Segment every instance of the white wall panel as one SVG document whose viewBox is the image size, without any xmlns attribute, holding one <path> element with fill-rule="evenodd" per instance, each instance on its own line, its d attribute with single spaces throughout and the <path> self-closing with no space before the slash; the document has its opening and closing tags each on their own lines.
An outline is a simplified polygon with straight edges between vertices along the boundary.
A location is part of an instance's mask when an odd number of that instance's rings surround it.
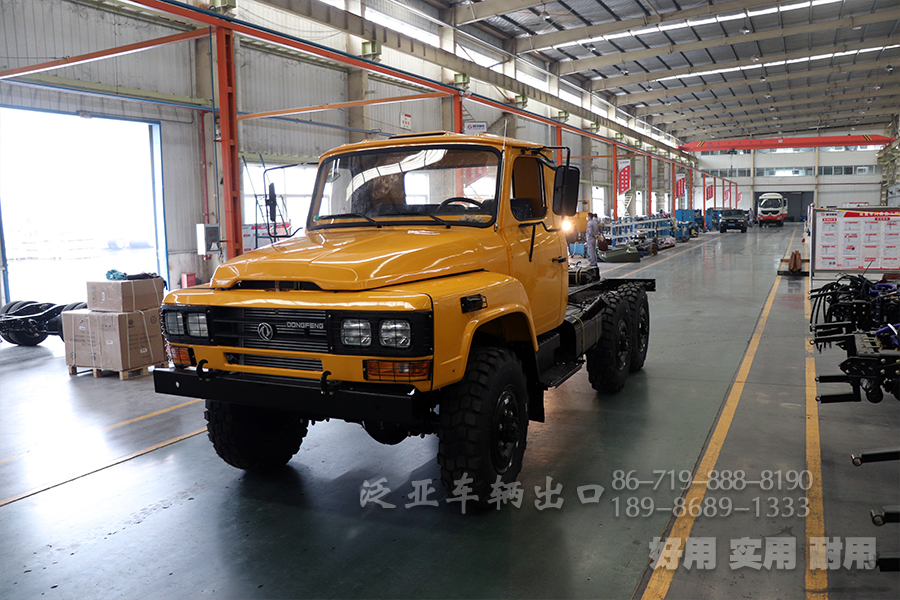
<svg viewBox="0 0 900 600">
<path fill-rule="evenodd" d="M 414 132 L 442 131 L 441 99 L 430 99 L 409 102 L 404 102 L 381 105 L 374 105 L 369 108 L 370 127 L 392 134 Z M 398 97 L 417 93 L 403 87 L 391 85 L 381 81 L 369 79 L 369 89 L 373 92 L 369 97 L 376 98 Z M 401 113 L 412 115 L 412 130 L 400 129 L 400 117 Z"/>
<path fill-rule="evenodd" d="M 238 101 L 240 112 L 253 113 L 321 105 L 347 101 L 347 76 L 344 72 L 262 52 L 242 45 L 237 58 Z M 347 141 L 346 130 L 288 122 L 282 119 L 243 120 L 239 126 L 239 145 L 242 152 L 292 156 L 316 156 Z M 301 121 L 312 121 L 344 127 L 348 125 L 346 110 L 327 110 L 285 117 Z"/>
</svg>

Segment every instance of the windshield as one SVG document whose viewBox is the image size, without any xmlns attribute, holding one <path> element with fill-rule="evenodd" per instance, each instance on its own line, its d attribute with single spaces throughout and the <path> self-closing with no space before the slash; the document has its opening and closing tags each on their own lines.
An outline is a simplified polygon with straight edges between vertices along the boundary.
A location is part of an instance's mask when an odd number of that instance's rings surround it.
<svg viewBox="0 0 900 600">
<path fill-rule="evenodd" d="M 722 216 L 728 218 L 740 218 L 744 216 L 744 212 L 740 210 L 723 210 Z"/>
<path fill-rule="evenodd" d="M 767 198 L 761 200 L 760 204 L 760 208 L 773 209 L 782 208 L 782 200 L 779 198 Z"/>
<path fill-rule="evenodd" d="M 412 146 L 408 148 L 395 148 L 350 153 L 329 158 L 321 164 L 308 222 L 309 228 L 376 226 L 413 223 L 424 224 L 486 226 L 493 222 L 496 212 L 500 155 L 494 150 L 477 147 L 436 147 Z"/>
</svg>

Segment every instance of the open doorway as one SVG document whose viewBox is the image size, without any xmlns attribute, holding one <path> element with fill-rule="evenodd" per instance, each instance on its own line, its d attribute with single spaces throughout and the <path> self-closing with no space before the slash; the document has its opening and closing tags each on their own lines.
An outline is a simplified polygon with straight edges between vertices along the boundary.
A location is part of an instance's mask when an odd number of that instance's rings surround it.
<svg viewBox="0 0 900 600">
<path fill-rule="evenodd" d="M 126 273 L 155 272 L 167 277 L 166 253 L 162 204 L 158 124 L 102 118 L 92 118 L 0 107 L 0 206 L 8 274 L 8 299 L 63 303 L 85 301 L 87 281 L 103 280 L 110 269 Z"/>
</svg>

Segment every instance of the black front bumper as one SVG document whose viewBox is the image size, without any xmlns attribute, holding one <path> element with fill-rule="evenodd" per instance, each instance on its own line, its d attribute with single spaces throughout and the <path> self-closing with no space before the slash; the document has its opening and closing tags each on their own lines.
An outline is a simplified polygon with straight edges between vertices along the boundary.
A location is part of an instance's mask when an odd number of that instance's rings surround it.
<svg viewBox="0 0 900 600">
<path fill-rule="evenodd" d="M 172 369 L 157 369 L 153 371 L 155 392 L 261 407 L 296 411 L 313 420 L 333 418 L 354 422 L 377 421 L 402 424 L 417 429 L 426 429 L 431 416 L 429 395 L 418 392 L 413 386 L 399 385 L 374 385 L 363 388 L 344 383 L 280 377 L 256 377 L 245 374 L 210 371 L 197 372 Z"/>
<path fill-rule="evenodd" d="M 720 222 L 720 228 L 729 229 L 743 229 L 746 225 L 745 223 L 737 222 Z"/>
</svg>

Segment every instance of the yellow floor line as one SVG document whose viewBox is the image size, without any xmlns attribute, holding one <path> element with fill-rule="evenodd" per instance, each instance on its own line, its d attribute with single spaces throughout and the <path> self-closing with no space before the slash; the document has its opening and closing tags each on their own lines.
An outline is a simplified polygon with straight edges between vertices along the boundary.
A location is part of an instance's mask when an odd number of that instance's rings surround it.
<svg viewBox="0 0 900 600">
<path fill-rule="evenodd" d="M 42 486 L 5 499 L 0 501 L 0 507 L 4 506 L 59 486 L 63 485 L 122 463 L 200 434 L 206 431 L 206 427 L 195 431 L 179 436 L 144 449 L 116 459 L 90 471 L 67 479 Z"/>
<path fill-rule="evenodd" d="M 810 473 L 812 486 L 806 491 L 809 511 L 806 517 L 806 566 L 805 576 L 806 598 L 810 600 L 828 600 L 827 569 L 810 570 L 812 564 L 825 564 L 825 549 L 820 545 L 813 549 L 809 538 L 821 538 L 825 537 L 824 518 L 824 510 L 820 443 L 815 362 L 813 345 L 806 343 L 807 354 L 805 358 L 806 390 L 806 468 Z M 805 313 L 808 321 L 811 313 L 809 294 L 810 283 L 807 278 L 805 305 Z"/>
<path fill-rule="evenodd" d="M 132 419 L 125 421 L 106 427 L 101 431 L 108 431 L 119 427 L 137 422 L 152 417 L 156 416 L 181 408 L 203 401 L 200 399 L 196 399 L 187 402 L 157 411 Z"/>
<path fill-rule="evenodd" d="M 201 402 L 203 399 L 197 399 L 173 406 L 138 417 L 115 424 L 102 429 L 99 431 L 108 431 L 119 427 L 137 422 L 152 417 L 161 415 L 171 411 Z M 28 451 L 4 459 L 0 459 L 0 465 L 17 460 L 24 457 L 32 451 Z"/>
<path fill-rule="evenodd" d="M 685 497 L 684 506 L 701 506 L 705 494 L 708 475 L 714 469 L 735 413 L 754 359 L 782 277 L 778 275 L 773 284 L 743 360 L 709 442 L 700 462 L 694 480 Z M 661 600 L 666 597 L 676 570 L 657 568 L 653 572 L 641 598 L 645 600 Z M 669 537 L 684 540 L 688 538 L 695 519 L 687 510 L 683 516 L 676 518 Z M 793 243 L 796 230 L 791 238 L 788 247 Z"/>
</svg>

